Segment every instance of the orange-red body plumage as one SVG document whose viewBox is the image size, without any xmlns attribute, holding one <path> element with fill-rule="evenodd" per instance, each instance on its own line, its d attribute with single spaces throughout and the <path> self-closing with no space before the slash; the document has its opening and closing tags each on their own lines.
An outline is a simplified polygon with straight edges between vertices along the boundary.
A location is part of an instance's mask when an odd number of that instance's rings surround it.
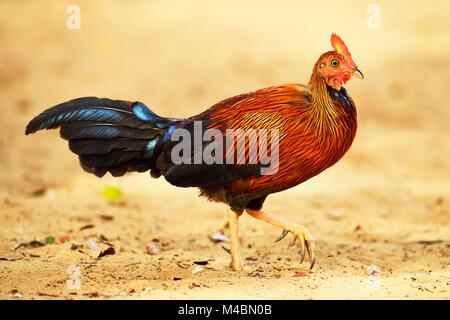
<svg viewBox="0 0 450 320">
<path fill-rule="evenodd" d="M 278 171 L 274 174 L 247 177 L 236 179 L 220 185 L 206 187 L 204 193 L 208 195 L 207 189 L 213 189 L 217 188 L 228 193 L 227 198 L 235 195 L 241 198 L 243 194 L 256 195 L 253 199 L 260 198 L 264 199 L 266 195 L 287 189 L 297 185 L 318 174 L 338 161 L 350 147 L 355 136 L 357 124 L 356 117 L 356 111 L 353 101 L 347 96 L 347 104 L 335 97 L 333 93 L 344 94 L 328 89 L 321 79 L 316 79 L 317 75 L 313 74 L 309 85 L 290 84 L 262 89 L 254 92 L 237 96 L 220 102 L 201 114 L 190 119 L 201 120 L 207 117 L 210 122 L 209 128 L 216 128 L 224 131 L 228 129 L 260 129 L 269 130 L 274 129 L 279 130 L 279 164 Z M 246 147 L 247 162 L 251 147 L 248 141 Z M 211 200 L 224 201 L 221 198 L 217 199 L 210 195 Z M 314 98 L 314 94 L 320 94 L 321 99 Z"/>
<path fill-rule="evenodd" d="M 249 192 L 264 192 L 271 193 L 281 191 L 299 184 L 316 175 L 339 160 L 349 148 L 354 138 L 356 130 L 356 111 L 352 102 L 349 108 L 331 97 L 324 97 L 328 104 L 324 106 L 314 101 L 309 87 L 296 84 L 289 84 L 281 86 L 267 88 L 226 100 L 217 104 L 207 111 L 213 121 L 209 128 L 230 129 L 244 129 L 248 128 L 269 130 L 276 129 L 280 131 L 279 140 L 279 169 L 276 174 L 245 178 L 245 183 L 240 180 L 230 185 L 230 192 L 234 189 L 236 193 Z M 246 148 L 248 156 L 250 147 L 247 143 Z M 201 119 L 204 114 L 193 118 Z M 316 90 L 313 83 L 312 90 Z"/>
</svg>

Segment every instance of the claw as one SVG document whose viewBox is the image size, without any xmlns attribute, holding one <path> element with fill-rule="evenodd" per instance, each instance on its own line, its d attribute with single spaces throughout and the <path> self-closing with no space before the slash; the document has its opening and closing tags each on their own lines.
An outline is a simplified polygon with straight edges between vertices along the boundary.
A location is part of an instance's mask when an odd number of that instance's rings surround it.
<svg viewBox="0 0 450 320">
<path fill-rule="evenodd" d="M 309 234 L 309 232 L 301 230 L 300 232 L 295 231 L 297 230 L 290 231 L 284 228 L 281 234 L 275 242 L 278 242 L 285 238 L 288 233 L 293 233 L 293 240 L 289 243 L 288 248 L 290 248 L 295 245 L 297 240 L 299 240 L 300 252 L 300 264 L 303 263 L 307 253 L 311 262 L 310 267 L 310 271 L 314 267 L 315 261 L 315 247 L 314 242 Z M 225 251 L 229 252 L 227 249 L 223 247 Z"/>
<path fill-rule="evenodd" d="M 310 268 L 311 271 L 314 266 L 315 262 L 315 258 L 314 257 L 311 261 Z"/>
<path fill-rule="evenodd" d="M 294 236 L 291 242 L 289 243 L 288 248 L 290 248 L 294 246 L 297 240 L 297 236 Z"/>
<path fill-rule="evenodd" d="M 300 264 L 304 261 L 304 260 L 306 253 L 306 248 L 305 243 L 304 241 L 300 241 L 300 257 L 301 255 Z"/>
<path fill-rule="evenodd" d="M 286 236 L 289 232 L 288 230 L 284 229 L 283 229 L 282 233 L 276 241 L 275 239 L 275 243 L 279 242 L 280 241 L 286 237 Z"/>
<path fill-rule="evenodd" d="M 302 264 L 304 260 L 305 256 L 305 254 L 301 252 L 300 253 L 300 264 Z"/>
<path fill-rule="evenodd" d="M 223 250 L 227 252 L 229 254 L 231 254 L 231 250 L 222 245 L 223 246 L 221 246 Z"/>
<path fill-rule="evenodd" d="M 310 266 L 310 270 L 312 269 L 315 263 L 315 255 L 314 244 L 312 244 L 308 240 L 306 248 L 307 247 L 308 254 L 310 258 L 311 262 Z"/>
</svg>

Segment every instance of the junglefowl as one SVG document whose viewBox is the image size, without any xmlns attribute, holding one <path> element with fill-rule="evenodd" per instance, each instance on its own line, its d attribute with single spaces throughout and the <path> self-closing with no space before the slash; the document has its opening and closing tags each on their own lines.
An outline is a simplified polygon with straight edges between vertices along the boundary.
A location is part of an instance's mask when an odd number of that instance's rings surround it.
<svg viewBox="0 0 450 320">
<path fill-rule="evenodd" d="M 81 167 L 86 171 L 100 177 L 109 172 L 114 176 L 121 176 L 128 172 L 149 172 L 154 179 L 162 176 L 175 187 L 199 187 L 202 196 L 210 200 L 227 204 L 231 243 L 231 267 L 237 271 L 246 271 L 241 262 L 238 234 L 238 218 L 245 211 L 253 217 L 269 223 L 284 230 L 277 241 L 281 240 L 290 232 L 293 236 L 290 247 L 299 242 L 301 264 L 308 253 L 311 269 L 315 261 L 315 244 L 309 231 L 303 226 L 289 222 L 277 216 L 262 211 L 263 204 L 268 195 L 291 188 L 313 177 L 336 163 L 346 152 L 354 141 L 357 125 L 355 104 L 343 86 L 352 76 L 363 78 L 343 40 L 333 33 L 330 41 L 334 50 L 322 54 L 314 66 L 308 85 L 290 84 L 270 87 L 229 98 L 218 103 L 201 113 L 186 119 L 176 119 L 159 116 L 142 103 L 91 97 L 86 97 L 68 101 L 46 110 L 33 119 L 26 127 L 26 135 L 44 129 L 60 128 L 61 137 L 68 140 L 70 150 L 79 156 Z M 243 138 L 238 135 L 221 151 L 215 148 L 224 144 L 223 140 L 231 129 L 276 132 L 275 136 L 268 138 L 261 149 L 277 146 L 271 153 L 277 153 L 278 159 L 277 166 L 264 173 L 262 161 L 250 161 L 262 138 L 245 137 L 243 145 L 237 142 Z M 201 135 L 212 129 L 214 133 L 199 149 L 194 146 L 179 153 L 184 161 L 174 160 L 174 152 L 181 138 L 173 139 L 181 131 L 194 137 L 197 123 L 201 124 Z M 209 156 L 219 161 L 209 161 L 200 158 L 211 145 L 214 150 Z M 246 151 L 238 160 L 233 153 L 236 148 Z M 228 160 L 222 161 L 221 156 Z"/>
</svg>

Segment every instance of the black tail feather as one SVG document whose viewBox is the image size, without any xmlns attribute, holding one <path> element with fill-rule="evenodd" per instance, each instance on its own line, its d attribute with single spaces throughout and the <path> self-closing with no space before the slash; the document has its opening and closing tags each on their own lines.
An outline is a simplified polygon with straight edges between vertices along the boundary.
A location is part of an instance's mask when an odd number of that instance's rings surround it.
<svg viewBox="0 0 450 320">
<path fill-rule="evenodd" d="M 85 164 L 90 167 L 105 167 L 109 168 L 120 164 L 127 163 L 132 160 L 140 157 L 140 151 L 113 151 L 107 154 L 97 155 L 84 155 L 79 157 L 81 162 Z"/>
<path fill-rule="evenodd" d="M 142 172 L 151 169 L 154 164 L 156 155 L 154 151 L 159 147 L 157 142 L 167 129 L 175 120 L 161 117 L 155 114 L 143 104 L 139 102 L 134 103 L 120 100 L 103 99 L 92 97 L 87 97 L 69 101 L 46 110 L 33 119 L 26 127 L 26 134 L 34 133 L 38 130 L 60 128 L 61 137 L 69 141 L 70 150 L 79 155 L 81 165 L 84 170 L 100 177 L 109 172 L 114 176 L 120 176 L 130 171 Z"/>
<path fill-rule="evenodd" d="M 154 127 L 153 125 L 142 121 L 136 117 L 132 117 L 133 113 L 131 107 L 132 103 L 125 101 L 91 97 L 85 97 L 68 101 L 48 109 L 43 112 L 33 119 L 26 127 L 26 135 L 44 129 L 53 129 L 58 127 L 65 123 L 76 121 L 89 120 L 97 122 L 112 123 L 119 125 L 131 127 L 146 128 Z"/>
<path fill-rule="evenodd" d="M 103 139 L 77 139 L 69 140 L 69 147 L 71 151 L 81 156 L 86 155 L 102 155 L 107 154 L 113 151 L 141 151 L 145 147 L 148 142 L 145 140 L 135 140 L 127 138 L 118 138 L 105 144 Z"/>
</svg>

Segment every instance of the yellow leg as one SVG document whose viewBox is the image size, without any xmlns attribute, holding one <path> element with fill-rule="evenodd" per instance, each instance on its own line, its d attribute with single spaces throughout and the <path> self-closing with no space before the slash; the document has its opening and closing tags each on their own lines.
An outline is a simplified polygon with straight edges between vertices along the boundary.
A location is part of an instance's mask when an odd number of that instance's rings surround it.
<svg viewBox="0 0 450 320">
<path fill-rule="evenodd" d="M 228 209 L 228 215 L 230 232 L 231 248 L 231 254 L 232 260 L 231 265 L 233 270 L 238 271 L 243 271 L 242 263 L 241 258 L 240 247 L 238 233 L 238 220 L 239 216 L 235 211 Z"/>
<path fill-rule="evenodd" d="M 281 236 L 275 241 L 277 242 L 281 240 L 290 232 L 293 234 L 293 239 L 289 245 L 289 247 L 295 245 L 296 241 L 299 240 L 300 251 L 301 259 L 300 263 L 302 263 L 304 259 L 306 252 L 307 251 L 311 261 L 310 269 L 314 266 L 315 260 L 315 246 L 314 241 L 309 231 L 303 226 L 292 223 L 282 219 L 274 215 L 269 214 L 259 210 L 246 209 L 247 213 L 248 213 L 253 217 L 260 220 L 267 222 L 275 226 L 279 227 L 283 229 Z"/>
</svg>

